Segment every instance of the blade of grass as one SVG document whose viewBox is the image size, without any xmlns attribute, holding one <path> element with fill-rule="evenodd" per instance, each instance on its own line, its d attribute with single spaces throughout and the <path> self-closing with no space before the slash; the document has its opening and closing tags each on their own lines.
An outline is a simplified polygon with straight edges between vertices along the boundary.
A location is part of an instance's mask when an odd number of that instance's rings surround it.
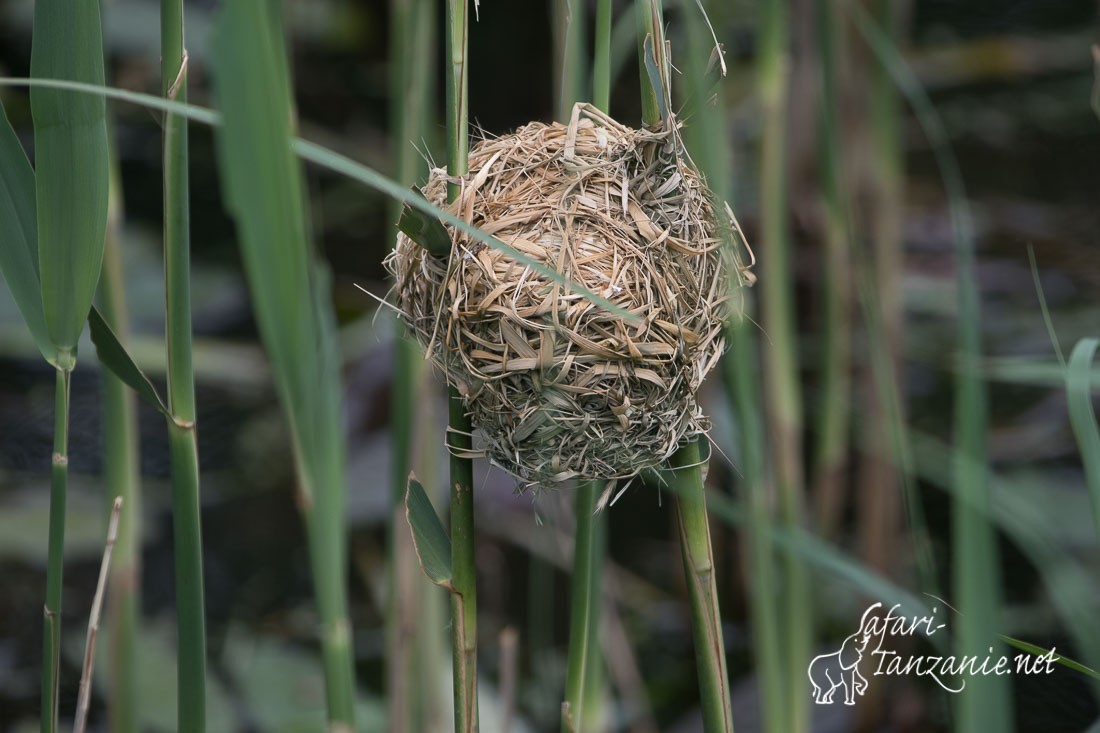
<svg viewBox="0 0 1100 733">
<path fill-rule="evenodd" d="M 531 268 L 548 279 L 564 286 L 595 304 L 622 318 L 629 324 L 640 324 L 640 316 L 627 311 L 579 284 L 574 282 L 449 212 L 430 203 L 419 194 L 415 194 L 398 183 L 372 169 L 341 154 L 314 143 L 292 136 L 291 146 L 294 153 L 302 159 L 361 183 L 387 196 L 433 216 L 469 235 L 475 240 L 506 254 L 519 263 Z M 212 126 L 220 126 L 222 122 L 218 112 L 195 105 L 169 101 L 150 95 L 98 85 L 52 80 L 23 79 L 0 77 L 0 86 L 33 86 L 79 92 L 132 103 L 150 109 L 176 114 L 193 121 Z"/>
<path fill-rule="evenodd" d="M 206 727 L 206 647 L 197 422 L 192 354 L 189 211 L 188 140 L 186 119 L 173 115 L 165 115 L 163 131 L 163 201 L 168 401 L 168 422 L 172 483 L 177 615 L 178 619 L 178 729 L 201 733 Z M 166 99 L 187 102 L 187 55 L 184 43 L 183 0 L 161 0 L 161 93 Z"/>
<path fill-rule="evenodd" d="M 468 458 L 472 445 L 472 426 L 462 397 L 452 385 L 449 389 L 449 415 L 447 441 L 450 452 L 451 533 L 453 547 L 452 563 L 455 592 L 451 594 L 452 617 L 452 644 L 454 679 L 454 722 L 456 732 L 475 733 L 478 729 L 477 656 L 477 612 L 475 542 L 472 475 L 472 460 Z M 468 18 L 467 0 L 447 0 L 447 56 L 449 60 L 446 75 L 448 174 L 456 179 L 468 173 L 468 70 L 467 66 Z M 450 184 L 447 197 L 452 201 L 459 195 L 459 186 Z"/>
<path fill-rule="evenodd" d="M 229 207 L 237 222 L 241 251 L 260 334 L 271 361 L 279 400 L 289 422 L 297 472 L 300 509 L 304 516 L 319 619 L 329 731 L 354 731 L 354 664 L 346 597 L 345 448 L 341 424 L 339 359 L 327 277 L 310 248 L 304 211 L 305 197 L 301 169 L 291 150 L 292 107 L 286 56 L 281 30 L 266 0 L 242 0 L 223 6 L 213 39 L 215 89 L 225 121 L 217 136 L 219 169 Z"/>
<path fill-rule="evenodd" d="M 31 87 L 30 100 L 35 129 L 35 157 L 39 271 L 41 279 L 43 310 L 48 331 L 58 351 L 58 364 L 70 368 L 75 361 L 75 349 L 91 303 L 101 269 L 108 202 L 108 158 L 105 101 L 102 97 L 76 94 L 44 87 Z M 87 2 L 74 5 L 62 0 L 44 0 L 35 3 L 30 69 L 32 77 L 78 81 L 101 85 L 105 82 L 99 4 Z"/>
<path fill-rule="evenodd" d="M 50 339 L 44 316 L 39 273 L 38 242 L 35 202 L 35 182 L 34 173 L 23 149 L 0 103 L 0 205 L 0 230 L 5 234 L 5 244 L 0 249 L 0 271 L 40 352 L 48 362 L 54 363 L 56 351 Z"/>
<path fill-rule="evenodd" d="M 136 403 L 134 396 L 123 381 L 109 369 L 101 369 L 100 377 L 103 399 L 104 482 L 107 496 L 118 497 L 121 502 L 118 530 L 110 579 L 107 627 L 110 668 L 107 697 L 110 729 L 117 733 L 136 733 L 138 724 L 137 665 L 137 641 L 140 631 L 140 548 L 139 544 L 140 490 L 139 452 Z M 123 340 L 129 331 L 120 247 L 120 233 L 123 214 L 117 160 L 112 150 L 111 160 L 109 206 L 104 257 L 99 290 L 99 300 L 104 319 Z"/>
<path fill-rule="evenodd" d="M 1066 372 L 1066 393 L 1071 425 L 1078 445 L 1084 467 L 1096 532 L 1100 537 L 1100 432 L 1091 399 L 1091 366 L 1100 341 L 1095 338 L 1087 338 L 1079 341 L 1073 349 Z"/>
</svg>

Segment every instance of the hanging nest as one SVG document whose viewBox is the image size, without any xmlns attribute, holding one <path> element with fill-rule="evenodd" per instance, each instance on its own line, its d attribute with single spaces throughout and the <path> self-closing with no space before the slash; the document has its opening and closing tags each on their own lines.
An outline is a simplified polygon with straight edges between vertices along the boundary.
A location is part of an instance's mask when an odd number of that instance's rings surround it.
<svg viewBox="0 0 1100 733">
<path fill-rule="evenodd" d="M 738 283 L 747 272 L 722 243 L 726 233 L 742 236 L 727 207 L 718 216 L 701 174 L 691 164 L 675 129 L 628 129 L 589 105 L 576 105 L 569 125 L 530 123 L 508 136 L 480 141 L 469 153 L 469 176 L 450 179 L 444 169 L 433 169 L 423 192 L 426 198 L 563 276 L 610 301 L 633 317 L 619 315 L 526 265 L 451 228 L 452 250 L 448 260 L 434 257 L 402 233 L 385 265 L 396 280 L 397 305 L 408 328 L 464 399 L 488 458 L 530 484 L 545 485 L 575 479 L 625 480 L 664 462 L 685 441 L 710 427 L 696 400 L 697 390 L 724 350 L 723 326 L 733 303 L 727 267 L 735 266 Z M 446 204 L 448 183 L 461 185 L 457 201 Z"/>
</svg>

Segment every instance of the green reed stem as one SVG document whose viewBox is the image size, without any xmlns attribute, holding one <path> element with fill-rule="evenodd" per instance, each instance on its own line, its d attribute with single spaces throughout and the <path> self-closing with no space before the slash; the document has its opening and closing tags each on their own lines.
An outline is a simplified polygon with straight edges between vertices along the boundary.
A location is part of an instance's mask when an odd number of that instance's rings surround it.
<svg viewBox="0 0 1100 733">
<path fill-rule="evenodd" d="M 42 711 L 41 730 L 45 733 L 54 733 L 57 729 L 61 631 L 61 617 L 64 545 L 68 466 L 68 436 L 71 370 L 59 367 L 56 371 L 54 443 L 52 461 L 48 545 L 47 588 L 44 612 L 44 624 L 42 686 Z"/>
<path fill-rule="evenodd" d="M 576 528 L 573 571 L 571 582 L 570 634 L 565 695 L 561 728 L 564 733 L 581 733 L 586 724 L 586 704 L 591 690 L 587 678 L 598 650 L 599 576 L 602 569 L 602 553 L 599 546 L 601 516 L 596 514 L 597 504 L 602 488 L 600 481 L 584 481 L 576 489 Z"/>
<path fill-rule="evenodd" d="M 609 112 L 610 82 L 610 66 L 613 8 L 611 0 L 598 0 L 596 11 L 595 42 L 595 50 L 593 60 L 593 104 L 602 111 Z"/>
<path fill-rule="evenodd" d="M 420 580 L 420 572 L 404 516 L 404 498 L 412 460 L 418 399 L 417 389 L 424 371 L 424 359 L 414 341 L 400 334 L 395 339 L 395 358 L 392 401 L 391 433 L 393 437 L 392 518 L 388 534 L 389 591 L 386 615 L 387 671 L 387 700 L 389 711 L 389 729 L 395 733 L 412 733 L 430 728 L 437 702 L 435 681 L 438 670 L 436 651 L 442 641 L 429 618 L 438 615 L 436 594 L 427 592 Z M 394 179 L 407 187 L 416 182 L 421 161 L 416 148 L 428 131 L 432 65 L 430 57 L 414 50 L 433 48 L 434 13 L 428 0 L 391 0 L 391 20 L 391 127 L 395 150 Z M 394 223 L 400 218 L 401 202 L 393 201 L 389 218 Z M 417 472 L 426 479 L 423 466 Z"/>
<path fill-rule="evenodd" d="M 554 18 L 555 77 L 557 82 L 558 119 L 568 121 L 574 103 L 586 98 L 587 75 L 585 69 L 587 58 L 585 53 L 586 3 L 579 0 L 555 0 L 552 7 Z"/>
<path fill-rule="evenodd" d="M 704 728 L 705 733 L 733 732 L 729 681 L 716 585 L 713 555 L 701 468 L 702 464 L 698 443 L 694 441 L 681 447 L 668 462 L 674 470 L 669 473 L 676 486 L 681 551 L 692 612 L 692 625 Z"/>
<path fill-rule="evenodd" d="M 760 182 L 762 240 L 759 249 L 768 254 L 762 270 L 763 327 L 769 336 L 769 347 L 764 351 L 765 385 L 765 408 L 772 434 L 778 517 L 781 525 L 800 526 L 804 522 L 802 458 L 802 423 L 789 241 L 787 226 L 788 207 L 786 169 L 788 77 L 789 10 L 787 0 L 772 0 L 762 6 L 757 76 L 762 110 L 762 140 Z M 809 657 L 812 625 L 808 578 L 803 562 L 789 555 L 781 562 L 784 591 L 782 598 L 783 686 L 787 700 L 769 707 L 769 730 L 795 733 L 807 729 L 810 699 L 804 665 Z M 779 692 L 768 693 L 775 700 Z"/>
<path fill-rule="evenodd" d="M 168 423 L 172 483 L 178 632 L 178 729 L 199 732 L 205 730 L 205 705 L 206 648 L 199 473 L 191 327 L 188 144 L 186 120 L 174 115 L 164 117 L 163 150 L 163 189 L 168 405 L 171 416 Z M 162 94 L 167 99 L 186 103 L 187 70 L 182 0 L 161 0 Z"/>
<path fill-rule="evenodd" d="M 110 369 L 102 368 L 101 373 L 103 397 L 104 471 L 109 516 L 115 496 L 123 498 L 108 585 L 109 607 L 108 625 L 110 670 L 108 688 L 110 730 L 116 733 L 133 733 L 138 730 L 137 668 L 137 642 L 140 620 L 140 478 L 136 396 Z M 117 159 L 112 155 L 107 235 L 99 289 L 101 314 L 124 346 L 129 332 L 119 234 L 122 214 L 121 191 L 117 174 Z"/>
<path fill-rule="evenodd" d="M 571 578 L 571 612 L 565 695 L 561 725 L 562 733 L 579 732 L 598 724 L 601 687 L 598 677 L 598 639 L 602 569 L 605 555 L 606 521 L 597 511 L 603 484 L 598 481 L 583 481 L 577 488 L 575 496 L 575 534 L 573 572 Z M 610 34 L 610 3 L 601 0 L 595 38 L 593 87 L 596 91 L 595 105 L 604 111 L 608 111 Z M 574 27 L 566 36 L 568 46 L 561 53 L 566 57 L 576 57 L 571 63 L 575 66 L 583 66 L 583 7 L 573 9 L 572 23 Z M 561 120 L 568 120 L 573 104 L 581 99 L 579 83 L 572 97 L 563 97 L 559 115 Z"/>
<path fill-rule="evenodd" d="M 837 17 L 839 11 L 834 1 L 818 0 L 817 11 L 820 66 L 822 83 L 819 142 L 824 213 L 823 285 L 821 310 L 824 329 L 821 356 L 821 384 L 817 410 L 814 492 L 818 505 L 818 523 L 826 537 L 832 534 L 839 520 L 842 507 L 849 441 L 851 387 L 849 358 L 850 354 L 850 233 L 843 154 L 844 146 L 839 108 L 841 91 L 838 76 L 838 66 L 844 46 Z"/>
<path fill-rule="evenodd" d="M 467 457 L 472 447 L 472 426 L 463 398 L 454 387 L 450 387 L 448 443 L 451 452 L 450 467 L 452 568 L 454 590 L 451 595 L 454 686 L 455 731 L 473 733 L 478 730 L 477 670 L 477 610 L 474 513 L 473 509 L 472 460 Z M 449 60 L 446 87 L 448 155 L 448 173 L 453 177 L 465 176 L 468 171 L 468 74 L 467 67 L 468 17 L 466 0 L 447 0 L 447 53 Z M 452 184 L 449 188 L 449 200 L 455 200 L 460 188 Z"/>
<path fill-rule="evenodd" d="M 650 83 L 644 56 L 644 40 L 647 36 L 653 39 L 655 49 L 663 42 L 663 30 L 658 22 L 663 16 L 662 0 L 637 0 L 635 4 L 638 30 L 638 54 L 642 117 L 643 123 L 647 125 L 657 124 L 660 120 L 660 111 L 655 91 Z"/>
</svg>

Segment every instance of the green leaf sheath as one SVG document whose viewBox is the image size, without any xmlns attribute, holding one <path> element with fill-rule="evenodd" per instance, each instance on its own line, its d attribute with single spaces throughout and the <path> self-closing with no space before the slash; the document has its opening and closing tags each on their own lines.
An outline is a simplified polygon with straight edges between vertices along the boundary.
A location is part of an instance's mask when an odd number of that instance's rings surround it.
<svg viewBox="0 0 1100 733">
<path fill-rule="evenodd" d="M 32 86 L 30 99 L 35 131 L 36 183 L 39 267 L 44 318 L 50 337 L 57 349 L 59 366 L 70 366 L 101 272 L 108 202 L 108 147 L 104 97 Z M 33 77 L 78 81 L 99 85 L 105 83 L 99 3 L 92 1 L 39 0 L 35 6 L 30 70 Z"/>
</svg>

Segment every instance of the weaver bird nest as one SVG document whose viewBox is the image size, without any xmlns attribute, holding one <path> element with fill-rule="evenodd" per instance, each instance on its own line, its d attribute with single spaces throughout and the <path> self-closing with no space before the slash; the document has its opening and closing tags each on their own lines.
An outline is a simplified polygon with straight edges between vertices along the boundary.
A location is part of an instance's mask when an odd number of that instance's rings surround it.
<svg viewBox="0 0 1100 733">
<path fill-rule="evenodd" d="M 385 264 L 396 280 L 397 303 L 405 324 L 464 399 L 489 459 L 532 485 L 546 485 L 571 479 L 627 479 L 662 463 L 686 440 L 710 427 L 698 404 L 696 391 L 723 351 L 723 324 L 731 310 L 730 265 L 735 266 L 738 283 L 747 272 L 723 244 L 724 234 L 741 235 L 729 208 L 717 210 L 699 172 L 691 165 L 675 128 L 630 130 L 588 105 L 577 105 L 569 125 L 530 123 L 508 136 L 480 141 L 469 153 L 469 176 L 451 179 L 443 169 L 433 169 L 423 192 L 428 200 L 494 236 L 518 252 L 618 306 L 619 314 L 531 267 L 452 228 L 450 258 L 434 257 L 402 233 Z M 461 187 L 456 201 L 447 204 L 448 183 Z"/>
</svg>

